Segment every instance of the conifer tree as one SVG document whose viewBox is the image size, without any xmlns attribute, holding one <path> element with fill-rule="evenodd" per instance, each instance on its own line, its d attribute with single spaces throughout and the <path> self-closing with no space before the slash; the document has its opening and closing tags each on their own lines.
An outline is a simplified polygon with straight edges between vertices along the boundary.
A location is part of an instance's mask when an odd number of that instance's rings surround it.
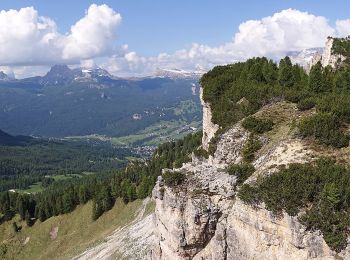
<svg viewBox="0 0 350 260">
<path fill-rule="evenodd" d="M 285 58 L 280 61 L 279 68 L 279 82 L 282 87 L 287 88 L 292 88 L 294 84 L 293 66 L 289 57 L 287 55 Z"/>
<path fill-rule="evenodd" d="M 319 93 L 323 92 L 324 88 L 323 75 L 323 71 L 321 62 L 319 62 L 312 66 L 312 67 L 310 71 L 309 78 L 309 90 L 315 93 Z"/>
</svg>

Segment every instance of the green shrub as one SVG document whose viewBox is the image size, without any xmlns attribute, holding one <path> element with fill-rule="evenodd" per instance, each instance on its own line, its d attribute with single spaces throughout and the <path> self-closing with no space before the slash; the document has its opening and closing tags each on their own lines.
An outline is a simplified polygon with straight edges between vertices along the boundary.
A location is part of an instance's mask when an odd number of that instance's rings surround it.
<svg viewBox="0 0 350 260">
<path fill-rule="evenodd" d="M 251 135 L 248 139 L 244 146 L 243 146 L 242 150 L 241 154 L 242 152 L 243 161 L 249 163 L 255 160 L 255 154 L 262 146 L 262 144 L 260 140 L 258 139 L 253 135 Z"/>
<path fill-rule="evenodd" d="M 332 147 L 338 148 L 345 147 L 349 145 L 349 136 L 345 134 L 340 130 L 341 124 L 340 120 L 335 116 L 329 113 L 320 113 L 304 119 L 300 122 L 299 127 L 300 134 L 304 137 L 313 137 L 321 143 L 327 145 L 334 146 Z"/>
<path fill-rule="evenodd" d="M 208 150 L 208 156 L 211 155 L 213 156 L 217 149 L 217 145 L 219 141 L 221 136 L 225 131 L 225 129 L 223 128 L 219 128 L 215 134 L 215 136 L 210 140 Z"/>
<path fill-rule="evenodd" d="M 315 107 L 316 103 L 314 99 L 312 98 L 305 98 L 307 99 L 303 99 L 298 102 L 297 107 L 300 111 L 303 111 L 308 110 L 314 107 Z"/>
<path fill-rule="evenodd" d="M 183 173 L 179 171 L 172 172 L 168 171 L 167 171 L 162 174 L 165 185 L 170 186 L 168 187 L 173 187 L 182 184 L 186 179 L 186 175 Z"/>
<path fill-rule="evenodd" d="M 259 197 L 259 193 L 256 191 L 257 187 L 247 184 L 243 184 L 240 189 L 238 195 L 239 198 L 244 202 L 248 204 L 253 206 L 258 205 L 261 201 L 261 199 Z"/>
<path fill-rule="evenodd" d="M 254 133 L 261 134 L 268 131 L 272 130 L 274 124 L 272 120 L 268 119 L 263 119 L 257 118 L 253 116 L 249 116 L 243 120 L 242 125 L 244 128 Z"/>
<path fill-rule="evenodd" d="M 195 156 L 200 158 L 204 158 L 208 159 L 209 157 L 209 153 L 201 147 L 202 148 L 199 148 L 195 150 L 194 149 L 194 154 Z"/>
<path fill-rule="evenodd" d="M 318 112 L 326 113 L 330 113 L 334 115 L 342 121 L 349 122 L 350 122 L 350 95 L 340 94 L 328 94 L 319 99 L 318 100 L 316 107 Z"/>
<path fill-rule="evenodd" d="M 301 215 L 299 219 L 308 229 L 319 230 L 321 231 L 326 242 L 333 250 L 340 251 L 346 247 L 348 230 L 350 223 L 349 219 L 350 203 L 349 205 L 350 191 L 349 187 L 350 181 L 350 170 L 340 165 L 335 164 L 334 160 L 323 158 L 312 164 L 293 164 L 288 168 L 282 169 L 278 172 L 264 178 L 254 185 L 243 184 L 238 193 L 238 197 L 246 203 L 253 205 L 264 202 L 266 208 L 276 214 L 279 214 L 284 211 L 291 215 L 296 215 L 301 211 L 306 212 Z"/>
<path fill-rule="evenodd" d="M 295 103 L 299 102 L 302 98 L 300 93 L 298 91 L 292 90 L 287 90 L 284 92 L 284 96 L 285 100 L 290 102 Z"/>
<path fill-rule="evenodd" d="M 237 184 L 240 185 L 245 181 L 254 173 L 255 169 L 253 165 L 249 163 L 244 163 L 240 164 L 232 164 L 228 166 L 226 170 L 230 175 L 234 175 L 237 176 Z"/>
</svg>

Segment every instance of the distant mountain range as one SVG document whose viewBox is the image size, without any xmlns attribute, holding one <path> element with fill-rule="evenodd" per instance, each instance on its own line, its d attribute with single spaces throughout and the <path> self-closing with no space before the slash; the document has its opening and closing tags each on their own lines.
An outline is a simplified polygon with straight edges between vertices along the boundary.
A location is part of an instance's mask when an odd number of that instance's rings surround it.
<svg viewBox="0 0 350 260">
<path fill-rule="evenodd" d="M 111 136 L 118 136 L 129 135 L 161 121 L 175 120 L 180 121 L 185 125 L 193 121 L 201 121 L 200 104 L 198 94 L 200 73 L 192 73 L 179 70 L 162 70 L 154 76 L 141 78 L 119 78 L 112 75 L 105 70 L 98 68 L 93 69 L 81 68 L 72 69 L 65 65 L 54 65 L 46 75 L 20 79 L 14 79 L 0 72 L 0 129 L 18 135 L 28 135 L 48 137 L 60 137 L 96 134 Z M 179 113 L 179 108 L 182 110 L 184 101 L 193 103 L 197 109 L 188 109 L 184 112 Z"/>
<path fill-rule="evenodd" d="M 16 79 L 9 76 L 2 71 L 0 71 L 0 84 L 6 82 L 7 84 L 11 84 L 19 86 L 29 86 L 33 87 L 52 86 L 65 85 L 70 84 L 76 82 L 88 82 L 98 84 L 103 83 L 101 84 L 112 83 L 116 80 L 123 80 L 123 78 L 118 77 L 111 75 L 108 71 L 101 68 L 79 68 L 71 69 L 66 65 L 54 65 L 50 69 L 45 76 L 38 76 L 21 79 Z M 198 80 L 206 71 L 188 71 L 177 69 L 159 69 L 155 74 L 148 77 L 138 78 L 134 78 L 132 79 L 156 78 L 185 79 L 189 79 Z M 124 80 L 132 80 L 129 78 L 124 78 Z"/>
<path fill-rule="evenodd" d="M 305 68 L 308 69 L 309 66 L 312 60 L 316 55 L 321 55 L 325 49 L 320 47 L 321 48 L 313 48 L 305 49 L 300 51 L 296 51 L 288 52 L 287 54 L 291 59 L 292 62 L 295 63 L 299 64 Z"/>
<path fill-rule="evenodd" d="M 5 132 L 0 129 L 0 145 L 12 146 L 17 145 L 22 145 L 26 144 L 30 141 L 33 141 L 34 139 L 30 137 L 26 136 L 13 136 Z"/>
</svg>

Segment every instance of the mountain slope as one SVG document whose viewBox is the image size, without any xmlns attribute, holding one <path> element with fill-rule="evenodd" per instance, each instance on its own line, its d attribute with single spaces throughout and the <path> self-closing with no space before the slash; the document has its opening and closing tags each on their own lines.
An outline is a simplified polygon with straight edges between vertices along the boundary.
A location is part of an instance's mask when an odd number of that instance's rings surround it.
<svg viewBox="0 0 350 260">
<path fill-rule="evenodd" d="M 141 220 L 150 216 L 147 214 L 143 214 L 145 208 L 151 207 L 149 199 L 143 203 L 139 200 L 133 202 L 126 205 L 122 202 L 118 200 L 112 209 L 101 217 L 96 221 L 92 221 L 91 215 L 92 209 L 92 203 L 90 202 L 82 206 L 80 206 L 71 213 L 51 218 L 43 222 L 38 222 L 32 227 L 28 228 L 24 221 L 20 221 L 17 217 L 14 219 L 22 228 L 19 233 L 13 234 L 12 221 L 0 225 L 0 241 L 2 241 L 0 255 L 0 259 L 13 259 L 13 255 L 18 259 L 70 259 L 84 251 L 87 248 L 92 247 L 104 242 L 105 238 L 113 232 L 118 230 L 130 228 L 135 219 Z M 120 248 L 111 248 L 111 253 L 117 252 Z M 134 246 L 131 242 L 127 247 L 131 248 Z M 127 237 L 122 238 L 127 240 Z"/>
<path fill-rule="evenodd" d="M 134 79 L 132 80 L 113 78 L 106 72 L 99 69 L 91 70 L 72 70 L 65 66 L 54 66 L 46 76 L 0 83 L 0 128 L 15 134 L 55 137 L 76 136 L 95 134 L 118 136 L 133 134 L 159 121 L 182 120 L 187 124 L 193 121 L 200 121 L 202 115 L 197 111 L 190 111 L 180 115 L 175 113 L 175 109 L 185 101 L 192 101 L 199 109 L 199 98 L 195 91 L 199 89 L 197 81 L 193 79 L 152 78 Z"/>
<path fill-rule="evenodd" d="M 349 39 L 341 40 L 341 54 L 329 45 L 330 54 L 312 67 L 308 75 L 300 66 L 292 64 L 289 58 L 281 59 L 279 68 L 265 58 L 254 58 L 242 63 L 216 67 L 202 77 L 203 131 L 202 146 L 195 151 L 191 161 L 177 168 L 163 170 L 153 191 L 156 202 L 155 212 L 157 243 L 152 255 L 152 259 L 344 259 L 350 258 L 349 223 L 350 208 L 348 203 L 350 176 L 349 118 L 350 93 L 338 79 L 345 80 L 349 74 L 347 63 Z"/>
<path fill-rule="evenodd" d="M 23 136 L 14 136 L 10 135 L 5 132 L 1 130 L 0 131 L 0 145 L 7 145 L 11 146 L 18 145 L 23 145 L 33 140 L 31 137 Z"/>
</svg>

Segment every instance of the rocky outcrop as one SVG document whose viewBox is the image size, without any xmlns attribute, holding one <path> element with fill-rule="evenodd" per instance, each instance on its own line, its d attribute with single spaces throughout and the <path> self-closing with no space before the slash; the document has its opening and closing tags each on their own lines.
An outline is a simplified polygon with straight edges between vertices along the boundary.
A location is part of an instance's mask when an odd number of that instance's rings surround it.
<svg viewBox="0 0 350 260">
<path fill-rule="evenodd" d="M 214 156 L 208 159 L 202 159 L 196 158 L 175 171 L 180 171 L 186 174 L 186 180 L 180 185 L 173 187 L 166 186 L 160 176 L 153 192 L 153 196 L 156 202 L 155 221 L 157 244 L 152 253 L 152 259 L 239 259 L 296 259 L 337 259 L 338 255 L 329 248 L 320 233 L 307 230 L 298 220 L 297 216 L 292 217 L 285 213 L 279 216 L 275 216 L 261 205 L 253 207 L 240 201 L 237 196 L 236 177 L 228 174 L 225 169 L 229 164 L 241 162 L 241 150 L 248 139 L 249 134 L 239 123 L 220 137 Z M 263 146 L 253 163 L 257 171 L 245 182 L 254 181 L 259 176 L 269 174 L 277 170 L 279 166 L 294 163 L 301 163 L 312 160 L 314 156 L 313 151 L 302 141 L 292 135 L 280 135 L 280 130 L 276 130 L 278 141 L 267 138 L 262 140 Z M 281 130 L 286 125 L 281 124 Z M 348 257 L 343 252 L 342 257 Z"/>
<path fill-rule="evenodd" d="M 333 68 L 337 68 L 342 62 L 346 60 L 346 57 L 340 54 L 337 54 L 333 52 L 333 48 L 334 38 L 328 36 L 325 47 L 322 54 L 316 54 L 312 60 L 310 64 L 310 65 L 309 69 L 318 62 L 320 61 L 323 67 L 331 66 Z"/>
<path fill-rule="evenodd" d="M 203 149 L 208 150 L 210 141 L 215 135 L 215 134 L 219 128 L 219 126 L 218 125 L 213 123 L 212 120 L 212 114 L 210 106 L 210 104 L 206 103 L 203 98 L 203 90 L 204 89 L 200 88 L 200 97 L 201 103 L 203 107 L 203 132 L 202 143 Z"/>
</svg>

